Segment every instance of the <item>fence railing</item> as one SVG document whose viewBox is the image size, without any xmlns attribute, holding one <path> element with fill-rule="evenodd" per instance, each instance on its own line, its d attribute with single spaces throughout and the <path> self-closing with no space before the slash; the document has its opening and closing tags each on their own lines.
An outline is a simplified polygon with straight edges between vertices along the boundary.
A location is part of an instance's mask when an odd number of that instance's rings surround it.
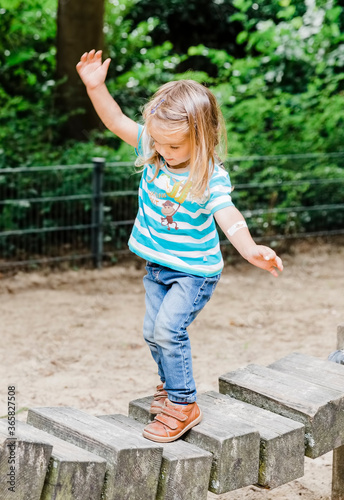
<svg viewBox="0 0 344 500">
<path fill-rule="evenodd" d="M 94 158 L 92 164 L 68 166 L 32 167 L 0 170 L 0 269 L 5 270 L 24 266 L 30 268 L 45 264 L 52 266 L 66 262 L 70 265 L 91 264 L 99 268 L 104 261 L 114 261 L 120 253 L 128 252 L 127 243 L 137 210 L 137 193 L 140 177 L 135 171 L 131 162 L 105 163 L 103 158 Z M 256 240 L 268 240 L 272 242 L 282 239 L 344 234 L 344 153 L 335 153 L 231 158 L 227 163 L 234 186 L 233 198 L 235 203 L 247 219 L 252 233 Z M 244 180 L 248 178 L 253 179 L 249 184 Z"/>
</svg>

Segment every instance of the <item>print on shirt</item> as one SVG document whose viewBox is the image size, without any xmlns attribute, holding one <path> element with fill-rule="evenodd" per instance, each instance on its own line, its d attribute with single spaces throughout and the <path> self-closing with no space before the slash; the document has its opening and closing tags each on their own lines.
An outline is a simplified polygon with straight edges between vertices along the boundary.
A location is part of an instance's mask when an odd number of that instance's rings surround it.
<svg viewBox="0 0 344 500">
<path fill-rule="evenodd" d="M 175 229 L 178 230 L 179 228 L 176 221 L 173 220 L 173 217 L 187 197 L 192 185 L 191 181 L 185 181 L 184 184 L 181 180 L 173 184 L 171 189 L 166 192 L 167 196 L 172 199 L 178 203 L 177 207 L 172 201 L 166 200 L 162 205 L 161 209 L 162 213 L 165 217 L 161 217 L 161 223 L 163 226 L 167 226 L 167 229 L 170 230 L 170 226 L 174 224 Z"/>
<path fill-rule="evenodd" d="M 171 201 L 168 200 L 163 203 L 161 211 L 165 217 L 161 217 L 161 223 L 164 227 L 165 226 L 167 225 L 167 229 L 170 230 L 170 225 L 174 224 L 176 230 L 179 229 L 176 221 L 173 220 L 173 217 L 180 207 L 182 205 L 179 203 L 176 209 L 175 206 Z"/>
<path fill-rule="evenodd" d="M 177 203 L 182 204 L 186 199 L 188 195 L 192 185 L 191 181 L 187 181 L 183 183 L 180 181 L 174 183 L 171 191 L 166 191 L 166 194 L 177 202 Z"/>
</svg>

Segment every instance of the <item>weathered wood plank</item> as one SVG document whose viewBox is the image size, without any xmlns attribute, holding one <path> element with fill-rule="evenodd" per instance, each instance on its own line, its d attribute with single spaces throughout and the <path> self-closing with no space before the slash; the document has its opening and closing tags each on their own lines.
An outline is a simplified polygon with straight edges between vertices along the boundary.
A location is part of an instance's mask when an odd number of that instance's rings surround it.
<svg viewBox="0 0 344 500">
<path fill-rule="evenodd" d="M 2 500 L 24 500 L 39 499 L 41 494 L 52 450 L 52 445 L 40 438 L 38 439 L 30 433 L 22 429 L 16 421 L 16 428 L 15 439 L 8 436 L 7 421 L 0 420 L 0 491 Z"/>
<path fill-rule="evenodd" d="M 24 435 L 35 440 L 48 443 L 53 447 L 41 497 L 40 500 L 82 500 L 100 500 L 105 476 L 106 466 L 106 461 L 100 457 L 27 424 L 23 422 L 18 422 L 17 429 Z"/>
<path fill-rule="evenodd" d="M 213 459 L 211 470 L 209 487 L 210 491 L 218 494 L 233 490 L 256 483 L 258 479 L 259 457 L 259 449 L 260 441 L 258 432 L 249 424 L 237 421 L 237 419 L 224 417 L 221 412 L 201 407 L 203 414 L 203 421 L 184 435 L 185 441 L 212 453 Z M 150 420 L 149 408 L 152 398 L 148 397 L 130 402 L 129 415 L 133 418 L 145 424 Z"/>
<path fill-rule="evenodd" d="M 337 349 L 344 349 L 344 323 L 337 326 Z"/>
<path fill-rule="evenodd" d="M 332 481 L 332 493 L 331 500 L 344 500 L 344 445 L 333 451 L 333 458 Z M 344 324 L 340 324 L 337 328 L 337 349 L 342 350 L 344 349 Z"/>
<path fill-rule="evenodd" d="M 300 353 L 293 353 L 269 365 L 269 368 L 288 374 L 330 389 L 335 389 L 344 394 L 344 366 L 336 363 Z"/>
<path fill-rule="evenodd" d="M 344 396 L 342 392 L 315 384 L 270 368 L 256 365 L 249 366 L 221 376 L 219 380 L 220 392 L 249 403 L 258 406 L 300 422 L 305 425 L 305 452 L 308 457 L 315 458 L 327 452 L 344 443 Z"/>
<path fill-rule="evenodd" d="M 344 446 L 341 446 L 333 451 L 333 458 L 332 481 L 332 493 L 331 500 L 344 500 Z"/>
<path fill-rule="evenodd" d="M 103 500 L 140 500 L 144 499 L 155 500 L 162 457 L 162 447 L 154 443 L 132 434 L 114 425 L 102 421 L 96 417 L 70 407 L 58 407 L 54 408 L 38 408 L 30 409 L 28 415 L 28 423 L 36 427 L 104 458 L 107 462 L 106 478 L 103 493 Z"/>
<path fill-rule="evenodd" d="M 207 496 L 212 460 L 212 454 L 182 440 L 163 444 L 163 448 L 162 463 L 156 500 L 206 500 Z M 141 436 L 145 425 L 129 417 L 122 415 L 109 415 L 98 417 L 103 420 L 120 426 L 124 429 Z"/>
<path fill-rule="evenodd" d="M 261 441 L 260 448 L 260 461 L 258 483 L 261 486 L 272 489 L 296 479 L 304 475 L 304 426 L 300 423 L 268 411 L 219 393 L 212 391 L 207 393 L 199 395 L 198 400 L 202 408 L 207 407 L 211 409 L 215 407 L 226 416 L 254 425 L 254 428 L 259 432 Z"/>
</svg>

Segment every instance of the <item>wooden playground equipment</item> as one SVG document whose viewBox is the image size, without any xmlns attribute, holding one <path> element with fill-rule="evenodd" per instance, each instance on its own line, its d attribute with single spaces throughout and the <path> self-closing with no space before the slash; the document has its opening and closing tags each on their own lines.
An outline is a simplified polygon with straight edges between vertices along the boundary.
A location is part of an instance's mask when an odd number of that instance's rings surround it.
<svg viewBox="0 0 344 500">
<path fill-rule="evenodd" d="M 28 411 L 27 423 L 16 421 L 16 439 L 8 436 L 7 423 L 0 420 L 0 489 L 3 500 L 206 500 L 208 490 L 220 494 L 254 484 L 266 488 L 274 488 L 304 476 L 304 455 L 313 459 L 333 450 L 332 500 L 344 500 L 344 365 L 294 352 L 268 366 L 251 365 L 223 375 L 219 379 L 219 392 L 209 392 L 199 395 L 198 401 L 204 416 L 202 422 L 185 434 L 184 439 L 162 445 L 142 438 L 142 429 L 149 420 L 150 397 L 132 401 L 129 406 L 129 416 L 121 415 L 93 416 L 71 407 L 33 408 Z M 344 349 L 344 324 L 338 326 L 338 349 Z M 15 470 L 12 477 L 9 471 L 9 458 L 15 456 Z M 12 479 L 15 485 L 14 491 L 10 489 Z"/>
</svg>

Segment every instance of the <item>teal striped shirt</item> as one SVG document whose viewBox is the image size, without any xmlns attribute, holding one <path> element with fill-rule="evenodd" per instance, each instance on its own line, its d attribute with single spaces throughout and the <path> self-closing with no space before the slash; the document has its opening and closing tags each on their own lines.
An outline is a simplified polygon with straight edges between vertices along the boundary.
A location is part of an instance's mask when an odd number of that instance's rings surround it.
<svg viewBox="0 0 344 500">
<path fill-rule="evenodd" d="M 182 173 L 171 172 L 165 164 L 161 167 L 157 176 L 151 183 L 156 167 L 146 163 L 143 170 L 139 190 L 139 208 L 129 241 L 129 247 L 132 252 L 147 260 L 173 269 L 200 276 L 213 276 L 221 272 L 223 263 L 214 216 L 215 212 L 228 206 L 233 206 L 230 194 L 232 189 L 228 173 L 220 166 L 216 164 L 209 186 L 209 195 L 204 202 L 191 200 L 189 192 L 192 184 L 188 179 L 188 172 Z M 136 153 L 140 155 L 144 154 L 144 148 L 145 134 L 142 134 L 142 126 L 138 126 L 140 139 Z"/>
</svg>

